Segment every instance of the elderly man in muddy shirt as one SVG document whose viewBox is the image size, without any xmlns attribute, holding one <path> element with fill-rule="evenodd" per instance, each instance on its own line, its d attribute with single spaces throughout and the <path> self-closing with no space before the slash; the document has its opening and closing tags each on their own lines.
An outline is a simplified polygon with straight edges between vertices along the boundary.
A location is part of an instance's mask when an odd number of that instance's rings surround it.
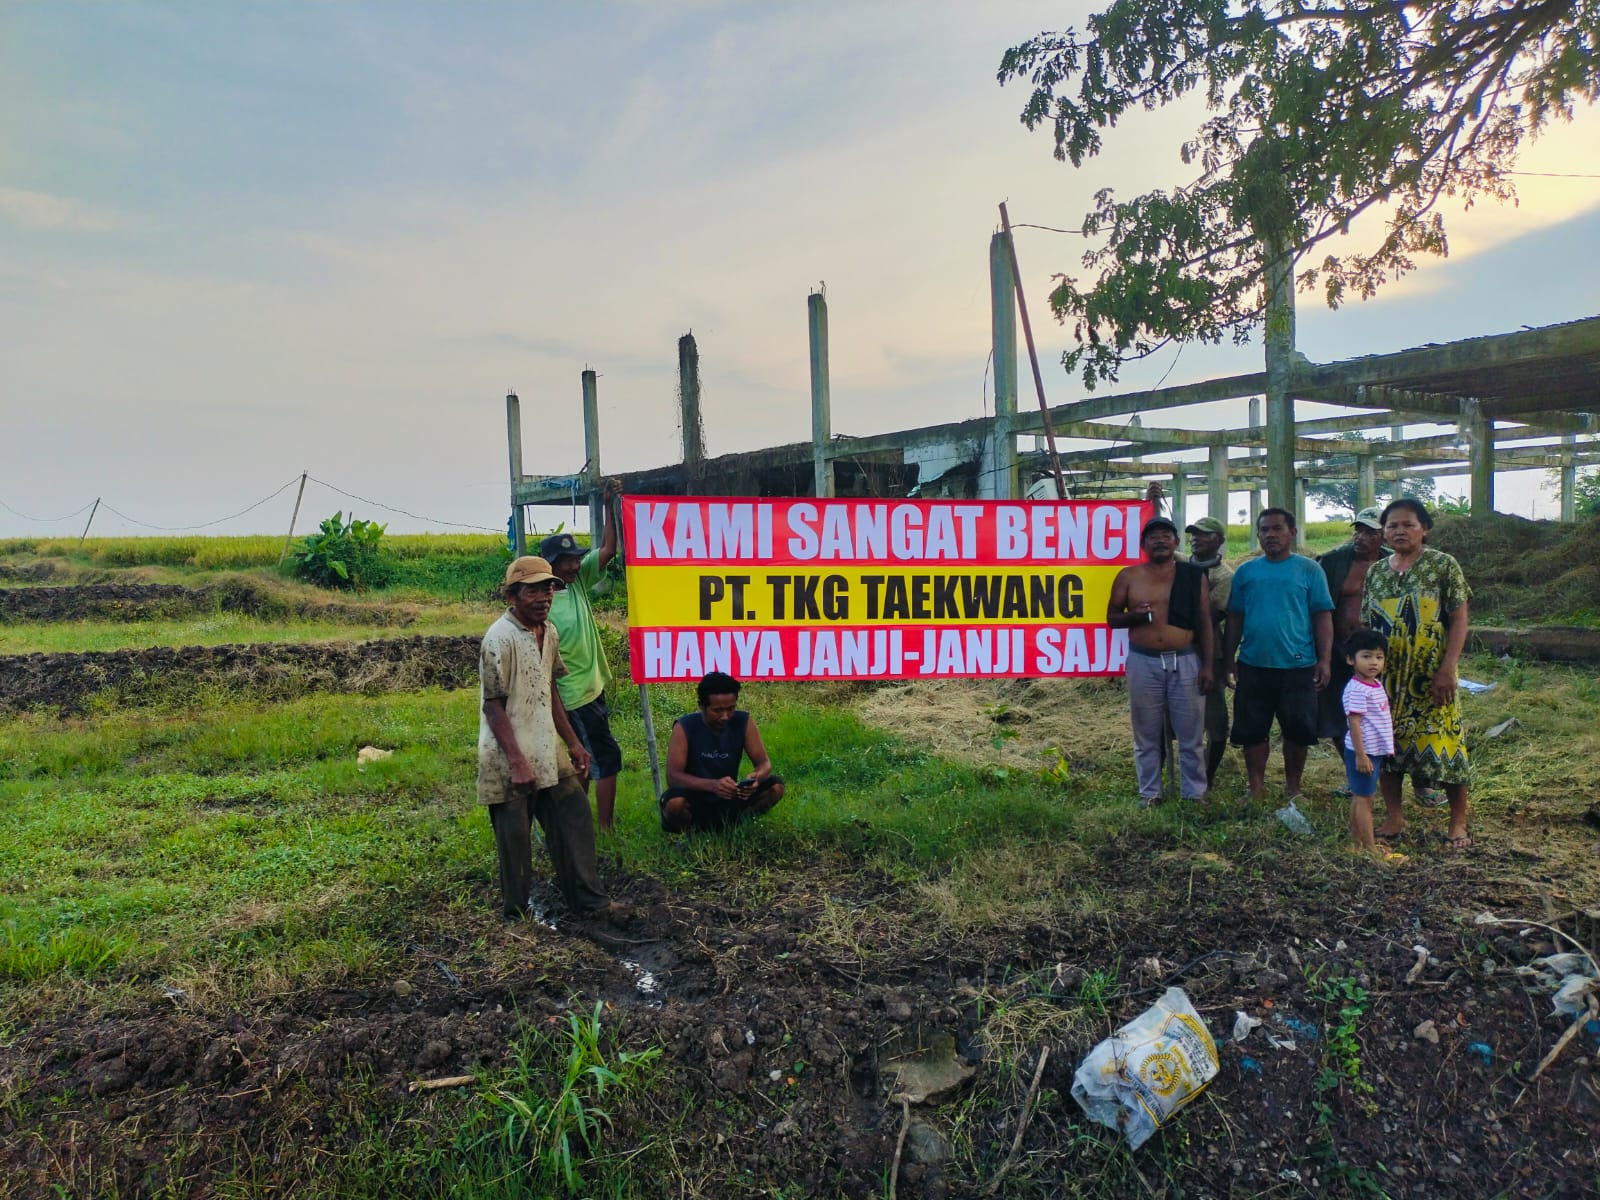
<svg viewBox="0 0 1600 1200">
<path fill-rule="evenodd" d="M 1214 633 L 1209 584 L 1203 569 L 1177 559 L 1179 536 L 1175 523 L 1159 516 L 1146 523 L 1140 539 L 1146 562 L 1121 569 L 1113 583 L 1106 617 L 1110 627 L 1130 630 L 1126 675 L 1140 805 L 1147 808 L 1161 802 L 1161 763 L 1169 725 L 1176 738 L 1182 798 L 1198 803 L 1204 800 L 1208 789 L 1204 749 L 1204 700 L 1213 685 Z"/>
<path fill-rule="evenodd" d="M 559 651 L 559 634 L 547 618 L 559 581 L 544 558 L 523 555 L 512 562 L 506 571 L 504 593 L 509 608 L 487 631 L 480 648 L 480 726 L 478 744 L 478 799 L 487 807 L 496 841 L 504 915 L 515 918 L 527 909 L 532 878 L 532 819 L 540 823 L 561 894 L 573 915 L 620 916 L 622 909 L 608 899 L 597 875 L 594 828 L 582 779 L 591 762 L 569 720 L 556 685 L 565 670 Z"/>
</svg>

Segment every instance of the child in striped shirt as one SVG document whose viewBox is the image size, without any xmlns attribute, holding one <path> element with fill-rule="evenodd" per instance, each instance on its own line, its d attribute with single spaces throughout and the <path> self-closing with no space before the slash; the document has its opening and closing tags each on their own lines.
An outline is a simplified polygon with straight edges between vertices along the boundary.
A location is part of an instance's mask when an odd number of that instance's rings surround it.
<svg viewBox="0 0 1600 1200">
<path fill-rule="evenodd" d="M 1345 641 L 1346 658 L 1354 673 L 1343 692 L 1342 703 L 1348 726 L 1343 754 L 1351 800 L 1350 830 L 1357 847 L 1379 856 L 1380 852 L 1374 836 L 1373 799 L 1377 791 L 1378 772 L 1386 758 L 1395 752 L 1394 735 L 1389 703 L 1381 678 L 1386 662 L 1387 639 L 1377 631 L 1365 628 L 1354 631 Z M 1404 856 L 1391 855 L 1383 857 L 1398 859 Z"/>
</svg>

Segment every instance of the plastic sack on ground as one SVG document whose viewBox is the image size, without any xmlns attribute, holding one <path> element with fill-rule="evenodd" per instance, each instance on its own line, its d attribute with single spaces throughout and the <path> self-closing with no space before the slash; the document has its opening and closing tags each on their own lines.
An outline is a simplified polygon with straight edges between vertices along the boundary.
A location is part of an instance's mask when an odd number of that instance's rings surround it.
<svg viewBox="0 0 1600 1200">
<path fill-rule="evenodd" d="M 1072 1094 L 1091 1119 L 1123 1133 L 1132 1149 L 1140 1146 L 1181 1107 L 1199 1094 L 1219 1070 L 1215 1043 L 1185 992 L 1173 986 L 1151 1007 L 1094 1048 L 1081 1063 L 1074 1076 Z"/>
</svg>

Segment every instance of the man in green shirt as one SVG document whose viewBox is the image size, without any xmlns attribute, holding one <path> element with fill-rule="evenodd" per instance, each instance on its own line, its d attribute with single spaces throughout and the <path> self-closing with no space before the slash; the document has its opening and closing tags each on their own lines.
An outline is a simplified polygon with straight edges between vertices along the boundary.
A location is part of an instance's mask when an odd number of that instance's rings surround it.
<svg viewBox="0 0 1600 1200">
<path fill-rule="evenodd" d="M 576 732 L 591 756 L 589 778 L 594 784 L 599 829 L 612 831 L 617 779 L 622 762 L 620 749 L 611 731 L 604 691 L 612 680 L 592 606 L 592 593 L 616 552 L 615 483 L 608 481 L 605 487 L 603 533 L 599 547 L 584 553 L 569 532 L 548 536 L 540 543 L 540 556 L 548 560 L 552 571 L 566 587 L 553 598 L 549 618 L 558 633 L 567 673 L 558 680 L 558 691 Z"/>
</svg>

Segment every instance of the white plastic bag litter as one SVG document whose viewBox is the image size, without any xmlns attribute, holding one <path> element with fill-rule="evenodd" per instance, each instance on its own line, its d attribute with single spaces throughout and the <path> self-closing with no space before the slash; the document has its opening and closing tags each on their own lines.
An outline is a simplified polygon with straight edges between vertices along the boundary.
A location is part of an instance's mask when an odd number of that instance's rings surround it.
<svg viewBox="0 0 1600 1200">
<path fill-rule="evenodd" d="M 1088 1054 L 1075 1072 L 1072 1094 L 1091 1119 L 1123 1133 L 1132 1149 L 1139 1147 L 1182 1106 L 1199 1094 L 1219 1070 L 1215 1042 L 1184 991 L 1173 986 L 1154 1005 L 1097 1046 Z"/>
</svg>

